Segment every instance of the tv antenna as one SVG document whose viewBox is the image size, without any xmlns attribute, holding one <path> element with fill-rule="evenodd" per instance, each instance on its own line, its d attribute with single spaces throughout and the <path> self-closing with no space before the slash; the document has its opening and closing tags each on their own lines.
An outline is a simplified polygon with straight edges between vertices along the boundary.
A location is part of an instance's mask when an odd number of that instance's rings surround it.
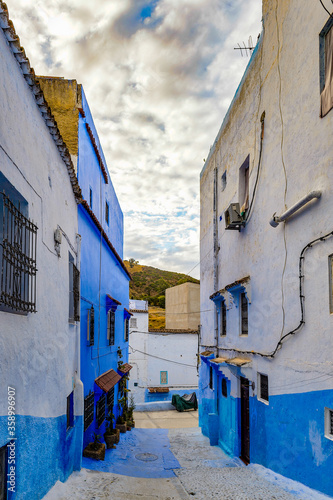
<svg viewBox="0 0 333 500">
<path fill-rule="evenodd" d="M 243 51 L 245 52 L 245 56 L 251 56 L 252 52 L 254 49 L 252 37 L 250 34 L 248 41 L 248 43 L 247 47 L 244 41 L 242 47 L 239 43 L 237 44 L 238 46 L 233 49 L 235 50 L 240 50 L 242 58 L 243 56 Z"/>
</svg>

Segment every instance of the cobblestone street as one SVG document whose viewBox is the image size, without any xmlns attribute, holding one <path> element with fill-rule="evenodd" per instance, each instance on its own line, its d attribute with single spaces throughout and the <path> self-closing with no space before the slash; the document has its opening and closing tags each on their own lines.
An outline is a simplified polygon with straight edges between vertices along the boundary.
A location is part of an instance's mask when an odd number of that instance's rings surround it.
<svg viewBox="0 0 333 500">
<path fill-rule="evenodd" d="M 201 434 L 194 413 L 179 413 L 171 411 L 136 415 L 137 428 L 121 436 L 121 441 L 115 450 L 107 450 L 104 463 L 84 458 L 82 471 L 73 474 L 66 483 L 57 483 L 44 500 L 181 500 L 193 498 L 200 500 L 220 499 L 225 500 L 322 500 L 329 498 L 259 466 L 253 465 L 245 466 L 239 459 L 232 459 L 224 454 L 220 448 L 210 446 L 208 439 Z"/>
</svg>

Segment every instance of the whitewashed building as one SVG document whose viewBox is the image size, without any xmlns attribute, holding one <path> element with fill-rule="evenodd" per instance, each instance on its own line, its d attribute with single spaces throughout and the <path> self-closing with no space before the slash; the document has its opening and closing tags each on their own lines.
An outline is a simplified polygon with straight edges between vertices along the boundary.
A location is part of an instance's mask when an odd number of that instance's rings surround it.
<svg viewBox="0 0 333 500">
<path fill-rule="evenodd" d="M 0 382 L 0 499 L 10 498 L 32 500 L 41 499 L 57 480 L 65 481 L 72 471 L 81 468 L 83 429 L 83 392 L 80 380 L 79 325 L 79 291 L 76 286 L 80 261 L 80 239 L 77 228 L 77 204 L 82 198 L 70 156 L 11 22 L 5 4 L 0 1 L 0 72 L 1 76 L 0 99 Z"/>
<path fill-rule="evenodd" d="M 132 367 L 131 374 L 128 386 L 133 395 L 138 409 L 150 408 L 155 409 L 162 409 L 169 408 L 172 395 L 197 392 L 198 386 L 197 358 L 198 348 L 198 331 L 176 329 L 152 330 L 148 328 L 148 305 L 147 301 L 130 300 L 130 311 L 132 315 L 130 322 L 129 349 L 129 362 Z"/>
<path fill-rule="evenodd" d="M 249 462 L 257 463 L 328 494 L 333 495 L 332 467 L 333 463 L 333 276 L 332 272 L 333 252 L 333 170 L 332 166 L 333 96 L 332 58 L 333 48 L 332 20 L 319 2 L 288 0 L 263 0 L 263 30 L 242 80 L 201 173 L 201 310 L 208 311 L 201 316 L 200 425 L 213 444 L 218 444 L 228 453 Z"/>
</svg>

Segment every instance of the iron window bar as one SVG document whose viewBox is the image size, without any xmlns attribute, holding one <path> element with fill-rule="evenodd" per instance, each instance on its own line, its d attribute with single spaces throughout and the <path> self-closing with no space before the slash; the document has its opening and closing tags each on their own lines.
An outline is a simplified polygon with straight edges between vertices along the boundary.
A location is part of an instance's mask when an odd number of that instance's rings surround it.
<svg viewBox="0 0 333 500">
<path fill-rule="evenodd" d="M 111 308 L 108 312 L 107 325 L 107 338 L 110 346 L 115 344 L 115 313 Z"/>
<path fill-rule="evenodd" d="M 3 213 L 0 236 L 1 268 L 1 274 L 0 305 L 19 311 L 26 313 L 31 312 L 37 312 L 36 305 L 36 276 L 37 270 L 36 261 L 37 239 L 37 226 L 29 219 L 25 217 L 4 192 L 0 194 L 2 197 L 2 209 Z"/>
<path fill-rule="evenodd" d="M 106 399 L 105 394 L 102 394 L 97 403 L 96 410 L 97 427 L 100 427 L 103 423 L 105 419 L 106 415 Z"/>
<path fill-rule="evenodd" d="M 114 388 L 112 388 L 107 394 L 107 404 L 108 412 L 109 412 L 113 413 L 114 401 Z"/>
<path fill-rule="evenodd" d="M 90 392 L 84 399 L 84 432 L 91 425 L 94 419 L 94 392 Z"/>
<path fill-rule="evenodd" d="M 90 346 L 94 345 L 94 331 L 95 327 L 94 312 L 94 306 L 93 306 L 89 309 L 88 310 L 87 329 L 87 342 L 88 346 Z"/>
</svg>

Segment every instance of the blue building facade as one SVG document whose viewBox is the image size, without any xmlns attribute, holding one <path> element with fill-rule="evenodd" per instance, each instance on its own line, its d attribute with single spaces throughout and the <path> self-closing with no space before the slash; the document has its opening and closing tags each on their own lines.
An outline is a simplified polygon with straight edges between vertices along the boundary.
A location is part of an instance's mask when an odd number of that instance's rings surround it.
<svg viewBox="0 0 333 500">
<path fill-rule="evenodd" d="M 201 173 L 201 311 L 201 358 L 199 392 L 199 424 L 212 445 L 218 445 L 229 455 L 241 458 L 244 462 L 258 464 L 332 496 L 333 438 L 333 367 L 331 354 L 333 347 L 333 229 L 330 214 L 333 208 L 333 179 L 331 171 L 333 103 L 330 97 L 333 86 L 332 75 L 328 70 L 333 42 L 332 21 L 320 4 L 308 4 L 307 8 L 295 1 L 281 2 L 263 0 L 263 30 L 244 75 Z"/>
<path fill-rule="evenodd" d="M 78 228 L 81 239 L 80 268 L 80 314 L 81 336 L 80 344 L 81 378 L 84 388 L 84 438 L 83 447 L 93 441 L 95 433 L 102 439 L 107 424 L 106 417 L 109 412 L 114 414 L 115 420 L 122 411 L 117 402 L 122 396 L 120 385 L 129 372 L 118 370 L 121 364 L 128 365 L 129 289 L 130 276 L 123 262 L 123 215 L 113 186 L 90 110 L 82 86 L 73 80 L 42 77 L 41 84 L 66 140 L 71 146 L 71 151 L 77 170 L 77 177 L 82 193 L 83 201 L 78 207 Z"/>
</svg>

